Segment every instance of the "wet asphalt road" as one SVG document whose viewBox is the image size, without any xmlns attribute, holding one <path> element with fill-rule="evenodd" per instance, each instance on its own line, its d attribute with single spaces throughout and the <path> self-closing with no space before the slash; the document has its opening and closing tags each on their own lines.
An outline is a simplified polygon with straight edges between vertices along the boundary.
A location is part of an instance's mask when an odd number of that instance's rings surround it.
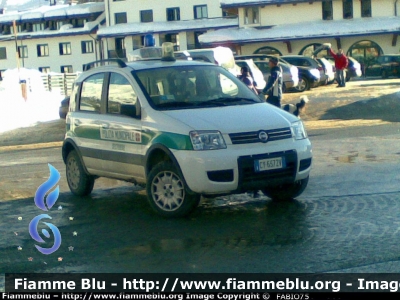
<svg viewBox="0 0 400 300">
<path fill-rule="evenodd" d="M 91 196 L 84 198 L 74 197 L 68 190 L 64 174 L 65 168 L 60 157 L 60 149 L 56 148 L 0 153 L 0 191 L 2 195 L 16 200 L 0 201 L 0 273 L 11 272 L 225 272 L 233 273 L 238 272 L 398 272 L 400 268 L 400 190 L 399 183 L 400 126 L 395 123 L 387 125 L 331 130 L 314 130 L 309 132 L 314 148 L 314 163 L 309 185 L 305 193 L 295 201 L 276 203 L 263 196 L 256 200 L 246 194 L 203 200 L 201 206 L 188 218 L 171 220 L 160 218 L 150 210 L 144 193 L 128 184 L 103 179 L 95 184 L 95 189 Z M 34 205 L 33 196 L 38 186 L 48 178 L 47 163 L 52 163 L 61 173 L 60 187 L 61 193 L 56 204 L 49 213 L 53 224 L 59 228 L 62 236 L 62 243 L 59 251 L 47 256 L 38 252 L 28 230 L 30 220 L 42 212 Z"/>
</svg>

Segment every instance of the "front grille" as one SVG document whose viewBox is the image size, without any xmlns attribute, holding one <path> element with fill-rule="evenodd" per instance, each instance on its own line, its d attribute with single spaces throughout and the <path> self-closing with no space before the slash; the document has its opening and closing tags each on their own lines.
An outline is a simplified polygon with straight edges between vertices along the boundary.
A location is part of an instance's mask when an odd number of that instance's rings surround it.
<svg viewBox="0 0 400 300">
<path fill-rule="evenodd" d="M 267 154 L 250 156 L 243 156 L 238 158 L 239 176 L 239 186 L 244 190 L 251 188 L 261 188 L 269 186 L 274 186 L 295 181 L 294 180 L 296 175 L 297 165 L 297 155 L 296 151 L 292 150 L 291 151 L 279 152 Z M 285 157 L 286 167 L 282 169 L 265 171 L 259 172 L 255 172 L 254 164 L 255 160 L 273 158 L 276 157 Z"/>
<path fill-rule="evenodd" d="M 267 142 L 280 140 L 292 138 L 292 133 L 290 128 L 288 127 L 289 128 L 285 128 L 270 130 L 262 130 L 250 132 L 235 133 L 229 134 L 229 136 L 232 142 L 232 144 L 240 144 L 257 143 L 261 142 L 259 138 L 259 132 L 264 131 L 268 134 L 268 138 Z"/>
</svg>

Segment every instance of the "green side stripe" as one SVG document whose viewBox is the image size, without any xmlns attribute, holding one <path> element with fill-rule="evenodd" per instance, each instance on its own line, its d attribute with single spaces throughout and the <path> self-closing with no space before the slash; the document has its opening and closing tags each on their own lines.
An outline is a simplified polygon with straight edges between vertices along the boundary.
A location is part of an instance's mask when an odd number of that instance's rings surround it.
<svg viewBox="0 0 400 300">
<path fill-rule="evenodd" d="M 181 150 L 193 150 L 193 148 L 189 135 L 178 134 L 169 132 L 154 131 L 150 131 L 146 130 L 141 132 L 141 145 L 148 146 L 146 145 L 161 144 L 165 146 L 170 149 Z M 76 127 L 74 132 L 67 129 L 67 136 L 73 137 L 74 136 L 81 138 L 100 140 L 130 144 L 139 144 L 132 141 L 127 140 L 121 141 L 116 141 L 105 139 L 101 139 L 100 129 L 96 126 L 85 125 Z"/>
</svg>

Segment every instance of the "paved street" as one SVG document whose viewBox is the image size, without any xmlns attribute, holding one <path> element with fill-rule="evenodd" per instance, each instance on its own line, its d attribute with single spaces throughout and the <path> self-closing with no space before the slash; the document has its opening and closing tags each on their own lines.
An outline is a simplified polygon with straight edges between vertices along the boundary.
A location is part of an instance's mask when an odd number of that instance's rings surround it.
<svg viewBox="0 0 400 300">
<path fill-rule="evenodd" d="M 256 200 L 245 194 L 203 200 L 198 210 L 187 219 L 167 220 L 154 215 L 148 206 L 144 191 L 136 189 L 129 184 L 107 179 L 99 179 L 91 196 L 86 198 L 75 197 L 69 192 L 65 177 L 65 167 L 61 159 L 59 147 L 17 151 L 4 148 L 0 151 L 0 226 L 0 272 L 246 272 L 398 272 L 400 265 L 400 140 L 400 125 L 396 122 L 377 119 L 355 123 L 350 120 L 318 122 L 312 119 L 306 122 L 314 150 L 314 162 L 309 185 L 304 194 L 295 201 L 276 203 L 263 196 Z M 28 231 L 28 225 L 32 218 L 42 212 L 34 205 L 33 197 L 38 186 L 48 178 L 48 162 L 61 172 L 59 199 L 50 213 L 62 236 L 62 246 L 56 253 L 46 256 L 38 252 Z M 73 251 L 69 251 L 68 246 L 74 246 Z M 314 92 L 322 93 L 322 88 Z"/>
</svg>

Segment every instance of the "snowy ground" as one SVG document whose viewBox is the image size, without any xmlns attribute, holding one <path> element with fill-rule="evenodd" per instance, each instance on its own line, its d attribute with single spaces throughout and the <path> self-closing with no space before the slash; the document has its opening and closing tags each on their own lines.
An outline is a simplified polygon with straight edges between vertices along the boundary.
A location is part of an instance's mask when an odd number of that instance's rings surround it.
<svg viewBox="0 0 400 300">
<path fill-rule="evenodd" d="M 20 72 L 16 69 L 4 71 L 3 79 L 0 83 L 0 133 L 18 128 L 31 126 L 39 122 L 44 122 L 59 119 L 58 111 L 60 104 L 64 97 L 58 92 L 49 92 L 45 90 L 39 71 L 26 69 L 20 69 Z M 27 84 L 27 99 L 25 100 L 22 95 L 20 79 L 26 80 Z"/>
</svg>

